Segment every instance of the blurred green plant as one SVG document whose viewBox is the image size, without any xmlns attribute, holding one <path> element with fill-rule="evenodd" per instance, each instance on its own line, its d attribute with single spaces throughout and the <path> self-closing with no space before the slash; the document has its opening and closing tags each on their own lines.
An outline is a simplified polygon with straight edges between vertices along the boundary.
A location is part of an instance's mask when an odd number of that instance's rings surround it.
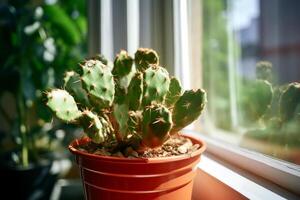
<svg viewBox="0 0 300 200">
<path fill-rule="evenodd" d="M 249 81 L 247 85 L 243 89 L 243 98 L 241 102 L 243 114 L 243 118 L 248 122 L 248 128 L 252 123 L 252 127 L 245 135 L 245 136 L 272 143 L 276 143 L 287 147 L 300 146 L 300 82 L 292 82 L 287 84 L 279 85 L 273 83 L 269 83 L 273 80 L 272 63 L 263 61 L 265 62 L 258 62 L 256 68 L 256 80 Z"/>
<path fill-rule="evenodd" d="M 9 136 L 13 143 L 14 148 L 20 149 L 19 153 L 15 154 L 15 162 L 25 167 L 32 162 L 37 162 L 39 158 L 38 152 L 41 148 L 42 141 L 49 141 L 44 138 L 55 134 L 41 134 L 52 129 L 48 122 L 51 120 L 51 115 L 42 102 L 42 92 L 47 88 L 62 84 L 56 80 L 62 80 L 64 71 L 71 69 L 81 60 L 86 56 L 86 37 L 87 31 L 86 8 L 84 0 L 73 1 L 69 0 L 65 1 L 13 0 L 0 3 L 0 36 L 1 40 L 0 51 L 0 98 L 7 92 L 13 95 L 15 102 L 15 106 L 17 113 L 16 117 L 11 117 L 12 115 L 7 111 L 5 104 L 0 105 L 0 114 L 6 121 L 9 126 Z M 3 152 L 4 148 L 0 150 Z"/>
</svg>

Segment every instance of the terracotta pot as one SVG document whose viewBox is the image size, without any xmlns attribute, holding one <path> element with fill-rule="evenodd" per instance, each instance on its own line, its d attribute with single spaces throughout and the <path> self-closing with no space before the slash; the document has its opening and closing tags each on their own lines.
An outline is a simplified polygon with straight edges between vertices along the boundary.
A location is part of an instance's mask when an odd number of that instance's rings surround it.
<svg viewBox="0 0 300 200">
<path fill-rule="evenodd" d="M 134 159 L 114 157 L 96 155 L 83 152 L 76 149 L 77 146 L 88 142 L 88 139 L 74 140 L 69 146 L 70 151 L 76 156 L 76 161 L 79 166 L 85 192 L 85 198 L 89 200 L 104 199 L 108 199 L 119 200 L 117 199 L 128 200 L 140 199 L 147 200 L 151 199 L 172 200 L 191 200 L 193 180 L 196 174 L 196 164 L 199 162 L 201 153 L 205 150 L 206 146 L 204 142 L 195 138 L 188 136 L 183 136 L 190 138 L 194 144 L 200 144 L 201 148 L 199 149 L 191 155 L 176 156 L 172 157 L 147 159 L 139 158 Z"/>
</svg>

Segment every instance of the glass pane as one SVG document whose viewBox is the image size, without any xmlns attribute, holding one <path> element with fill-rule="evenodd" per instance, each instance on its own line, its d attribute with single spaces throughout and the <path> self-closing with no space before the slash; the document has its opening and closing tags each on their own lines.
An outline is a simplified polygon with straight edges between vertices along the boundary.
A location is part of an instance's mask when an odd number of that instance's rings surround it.
<svg viewBox="0 0 300 200">
<path fill-rule="evenodd" d="M 298 164 L 300 164 L 300 43 L 300 1 L 294 0 L 283 1 L 275 0 L 271 2 L 260 0 L 204 0 L 203 5 L 203 45 L 204 87 L 208 93 L 207 120 L 205 126 L 213 136 L 237 145 Z"/>
</svg>

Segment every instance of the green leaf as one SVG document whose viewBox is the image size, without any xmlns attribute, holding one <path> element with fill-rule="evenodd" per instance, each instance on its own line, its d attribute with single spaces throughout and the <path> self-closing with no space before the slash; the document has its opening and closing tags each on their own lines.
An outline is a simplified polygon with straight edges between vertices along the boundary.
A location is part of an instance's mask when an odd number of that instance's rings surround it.
<svg viewBox="0 0 300 200">
<path fill-rule="evenodd" d="M 76 25 L 73 21 L 63 9 L 57 5 L 45 5 L 44 7 L 45 15 L 47 16 L 47 20 L 52 24 L 53 28 L 56 28 L 59 33 L 59 34 L 64 40 L 66 42 L 69 44 L 76 44 L 80 42 L 80 35 L 79 31 L 76 26 Z"/>
</svg>

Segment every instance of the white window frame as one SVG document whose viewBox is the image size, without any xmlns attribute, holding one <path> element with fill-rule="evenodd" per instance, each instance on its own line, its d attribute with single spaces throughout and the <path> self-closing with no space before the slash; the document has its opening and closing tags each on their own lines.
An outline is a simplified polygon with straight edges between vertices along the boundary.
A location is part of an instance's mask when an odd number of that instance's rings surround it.
<svg viewBox="0 0 300 200">
<path fill-rule="evenodd" d="M 158 1 L 126 0 L 127 15 L 125 20 L 132 22 L 127 24 L 127 28 L 124 40 L 130 53 L 133 54 L 134 49 L 141 45 L 144 47 L 150 47 L 160 51 L 161 58 L 164 58 L 163 63 L 171 74 L 180 77 L 185 88 L 198 88 L 202 86 L 201 79 L 197 78 L 202 76 L 201 57 L 201 16 L 202 10 L 200 1 L 187 0 L 189 1 L 176 0 Z M 247 171 L 274 183 L 287 191 L 300 195 L 300 167 L 296 165 L 269 157 L 262 154 L 219 141 L 197 131 L 200 121 L 194 123 L 194 127 L 190 126 L 184 131 L 197 137 L 201 137 L 208 144 L 207 153 L 215 156 L 215 159 L 219 159 L 239 168 Z M 88 36 L 89 52 L 90 55 L 101 52 L 111 60 L 116 52 L 114 52 L 114 37 L 112 33 L 120 27 L 118 24 L 113 24 L 112 17 L 108 18 L 106 15 L 117 17 L 114 13 L 114 4 L 109 0 L 88 0 L 89 17 L 89 32 Z M 206 131 L 222 131 L 215 128 Z M 168 32 L 171 28 L 174 32 Z M 111 34 L 104 34 L 108 32 Z"/>
</svg>

